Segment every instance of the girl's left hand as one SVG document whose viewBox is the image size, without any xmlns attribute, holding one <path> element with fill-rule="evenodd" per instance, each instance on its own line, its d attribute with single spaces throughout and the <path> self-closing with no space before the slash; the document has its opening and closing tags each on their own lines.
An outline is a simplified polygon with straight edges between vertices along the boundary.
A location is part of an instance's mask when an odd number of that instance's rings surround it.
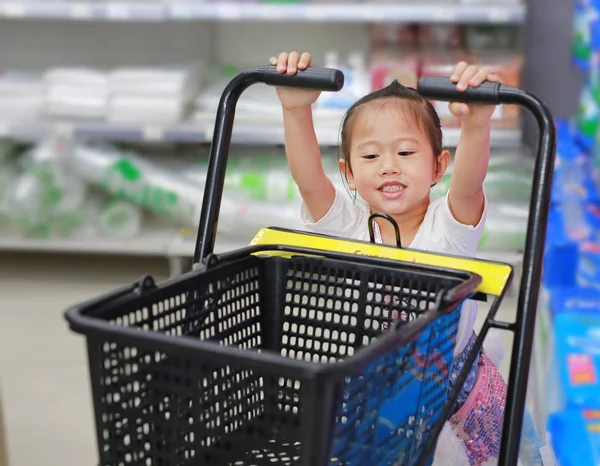
<svg viewBox="0 0 600 466">
<path fill-rule="evenodd" d="M 500 82 L 499 76 L 491 72 L 490 68 L 486 67 L 479 68 L 473 65 L 468 65 L 465 61 L 458 63 L 453 73 L 450 78 L 452 82 L 457 83 L 457 90 L 463 92 L 470 87 L 477 87 L 485 81 Z M 495 109 L 495 105 L 471 104 L 453 102 L 448 106 L 452 114 L 464 123 L 476 125 L 484 125 L 489 124 L 492 115 Z"/>
</svg>

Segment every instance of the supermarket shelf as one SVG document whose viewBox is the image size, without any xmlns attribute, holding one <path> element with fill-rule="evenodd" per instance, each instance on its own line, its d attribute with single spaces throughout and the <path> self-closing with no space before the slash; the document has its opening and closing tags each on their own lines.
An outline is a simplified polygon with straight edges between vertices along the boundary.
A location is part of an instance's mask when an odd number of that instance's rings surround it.
<svg viewBox="0 0 600 466">
<path fill-rule="evenodd" d="M 47 252 L 81 254 L 105 254 L 127 256 L 165 257 L 179 257 L 192 258 L 194 251 L 195 237 L 181 233 L 181 229 L 175 226 L 152 226 L 146 228 L 140 235 L 130 239 L 88 238 L 72 238 L 38 239 L 8 235 L 4 236 L 0 235 L 0 251 Z M 217 240 L 215 252 L 223 252 L 245 247 L 251 241 L 233 240 L 220 235 Z"/>
<path fill-rule="evenodd" d="M 284 144 L 284 137 L 283 128 L 279 126 L 265 127 L 254 125 L 245 126 L 236 124 L 232 137 L 232 142 L 236 143 L 253 144 Z M 491 132 L 491 138 L 490 143 L 492 148 L 518 148 L 522 146 L 522 134 L 520 129 L 493 129 Z M 328 128 L 315 125 L 317 138 L 319 142 L 322 146 L 337 146 L 339 142 L 339 127 Z M 443 144 L 447 147 L 457 147 L 460 136 L 460 129 L 456 128 L 447 128 L 443 130 Z M 212 136 L 212 129 L 207 129 L 207 140 Z"/>
<path fill-rule="evenodd" d="M 342 4 L 338 3 L 326 4 L 247 4 L 225 3 L 206 4 L 186 2 L 173 2 L 168 8 L 168 16 L 173 19 L 197 19 L 227 21 L 277 21 L 283 19 L 287 21 L 316 21 L 356 23 L 371 22 L 391 22 L 468 23 L 519 24 L 523 22 L 525 17 L 525 7 L 521 4 L 511 5 L 475 4 L 465 5 L 439 4 L 428 2 L 419 2 L 403 4 L 352 3 Z"/>
<path fill-rule="evenodd" d="M 189 232 L 180 232 L 171 240 L 166 251 L 169 257 L 192 258 L 194 253 L 196 237 Z M 250 235 L 246 241 L 239 239 L 232 239 L 218 233 L 214 253 L 219 253 L 231 251 L 242 248 L 247 247 L 252 239 L 253 235 Z"/>
<path fill-rule="evenodd" d="M 150 225 L 140 235 L 134 238 L 121 240 L 104 238 L 90 238 L 36 239 L 17 236 L 0 235 L 0 253 L 4 251 L 17 252 L 52 253 L 75 255 L 79 254 L 88 255 L 105 255 L 128 257 L 148 257 L 163 258 L 168 261 L 169 275 L 173 277 L 178 276 L 190 269 L 195 245 L 195 238 L 182 236 L 181 229 L 173 226 L 162 226 Z M 217 241 L 215 252 L 225 252 L 247 246 L 249 242 L 229 240 L 220 236 Z"/>
<path fill-rule="evenodd" d="M 478 23 L 495 24 L 520 24 L 524 22 L 526 11 L 525 5 L 520 2 L 495 4 L 491 2 L 448 4 L 432 2 L 420 2 L 396 4 L 390 3 L 351 3 L 311 4 L 306 3 L 290 4 L 260 4 L 227 2 L 211 3 L 188 0 L 156 1 L 111 1 L 101 2 L 21 0 L 22 1 L 0 1 L 0 17 L 16 19 L 57 19 L 97 21 L 140 21 L 145 22 L 195 20 L 222 21 L 279 21 L 314 22 L 319 21 L 353 23 L 376 22 Z"/>
<path fill-rule="evenodd" d="M 8 138 L 25 142 L 35 142 L 50 134 L 60 134 L 72 136 L 79 140 L 92 141 L 197 143 L 206 143 L 212 140 L 214 122 L 202 121 L 168 125 L 152 124 L 123 124 L 99 122 L 56 123 L 44 122 L 0 123 L 0 138 Z M 233 143 L 253 145 L 284 145 L 283 127 L 281 123 L 263 122 L 256 118 L 250 124 L 250 118 L 241 115 L 236 120 L 232 139 Z M 491 146 L 495 148 L 521 148 L 521 129 L 493 129 L 491 135 Z M 339 122 L 322 124 L 315 117 L 315 124 L 318 140 L 322 146 L 337 146 L 339 137 Z M 448 147 L 454 147 L 458 144 L 460 129 L 444 129 L 444 144 Z"/>
<path fill-rule="evenodd" d="M 282 121 L 280 115 L 250 113 L 241 111 L 236 114 L 235 124 L 232 139 L 233 143 L 254 144 L 284 144 L 284 133 Z M 341 123 L 344 112 L 335 110 L 315 109 L 314 114 L 314 125 L 318 141 L 323 146 L 338 146 Z M 521 128 L 515 129 L 493 129 L 491 133 L 491 146 L 495 148 L 518 148 L 522 146 L 522 137 Z M 194 115 L 194 120 L 204 127 L 206 140 L 212 140 L 215 117 L 213 113 L 199 114 Z M 460 135 L 460 128 L 443 128 L 443 142 L 446 147 L 457 147 Z"/>
<path fill-rule="evenodd" d="M 49 252 L 83 254 L 103 254 L 133 256 L 151 256 L 166 257 L 169 245 L 176 233 L 176 229 L 172 228 L 159 229 L 153 228 L 146 230 L 134 238 L 123 240 L 105 238 L 37 239 L 14 236 L 0 236 L 0 250 L 7 250 L 29 252 Z"/>
<path fill-rule="evenodd" d="M 236 117 L 232 139 L 234 143 L 255 144 L 284 144 L 284 132 L 281 117 L 277 115 L 266 114 L 262 115 L 254 113 L 239 112 Z M 337 146 L 339 142 L 339 137 L 343 112 L 320 110 L 316 109 L 314 113 L 314 125 L 318 141 L 323 146 Z M 491 146 L 495 148 L 518 148 L 522 146 L 522 137 L 521 128 L 515 129 L 493 129 L 491 133 Z M 205 127 L 205 138 L 211 141 L 213 132 L 215 118 L 213 114 L 196 114 L 193 119 Z M 448 147 L 457 147 L 460 135 L 460 128 L 443 128 L 443 144 Z"/>
<path fill-rule="evenodd" d="M 150 225 L 137 237 L 123 240 L 103 238 L 92 238 L 36 239 L 19 236 L 0 236 L 0 251 L 75 254 L 82 254 L 93 255 L 97 254 L 130 257 L 151 257 L 164 258 L 168 260 L 170 277 L 178 276 L 188 270 L 191 264 L 195 247 L 195 237 L 190 230 L 183 230 L 174 226 L 162 225 Z M 215 248 L 216 253 L 228 252 L 248 246 L 251 240 L 251 234 L 246 240 L 239 238 L 230 238 L 220 233 L 217 237 Z M 480 258 L 499 261 L 511 264 L 518 270 L 521 263 L 522 255 L 518 253 L 484 252 L 479 253 Z"/>
<path fill-rule="evenodd" d="M 163 124 L 111 123 L 99 121 L 101 122 L 0 122 L 0 138 L 4 137 L 26 142 L 31 142 L 39 140 L 46 135 L 53 133 L 72 136 L 80 140 L 95 141 L 127 141 L 136 142 L 140 141 L 155 142 L 207 142 L 206 136 L 206 129 L 198 123 Z"/>
<path fill-rule="evenodd" d="M 159 257 L 167 257 L 170 243 L 180 235 L 180 228 L 157 217 L 147 217 L 139 234 L 133 238 L 129 238 L 85 237 L 39 239 L 26 237 L 11 233 L 0 234 L 0 250 L 10 250 L 28 252 L 37 252 L 85 254 L 100 254 L 130 256 Z"/>
<path fill-rule="evenodd" d="M 150 225 L 137 237 L 123 240 L 103 238 L 41 239 L 26 238 L 21 236 L 0 236 L 0 250 L 14 250 L 19 251 L 106 254 L 138 256 L 193 257 L 195 242 L 195 232 L 168 225 Z M 253 235 L 249 235 L 247 239 L 235 239 L 222 234 L 218 234 L 214 252 L 224 252 L 246 247 L 251 240 Z M 485 260 L 498 261 L 518 265 L 522 260 L 522 253 L 512 252 L 480 251 L 478 257 Z"/>
</svg>

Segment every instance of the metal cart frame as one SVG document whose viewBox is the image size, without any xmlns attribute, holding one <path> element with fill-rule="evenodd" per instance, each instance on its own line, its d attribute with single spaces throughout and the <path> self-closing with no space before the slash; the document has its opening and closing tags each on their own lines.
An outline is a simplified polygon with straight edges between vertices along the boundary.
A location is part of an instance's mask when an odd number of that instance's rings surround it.
<svg viewBox="0 0 600 466">
<path fill-rule="evenodd" d="M 504 420 L 503 438 L 498 465 L 516 465 L 518 460 L 535 326 L 552 184 L 556 144 L 555 126 L 550 110 L 539 98 L 524 90 L 496 83 L 485 83 L 478 88 L 461 92 L 446 78 L 426 77 L 419 80 L 418 91 L 424 96 L 434 100 L 496 104 L 515 104 L 527 109 L 535 119 L 539 131 L 521 278 L 518 295 L 516 319 L 514 323 L 499 321 L 494 318 L 502 300 L 496 300 L 483 326 L 472 354 L 466 365 L 472 365 L 476 352 L 482 348 L 484 338 L 491 328 L 514 332 Z M 214 248 L 221 197 L 213 194 L 222 192 L 233 127 L 236 103 L 243 90 L 255 83 L 263 83 L 276 86 L 289 86 L 332 90 L 330 86 L 322 86 L 329 81 L 317 68 L 314 75 L 300 72 L 300 76 L 280 75 L 276 70 L 265 67 L 241 73 L 231 81 L 224 91 L 217 114 L 209 165 L 194 262 L 199 264 Z M 465 372 L 457 384 L 462 385 L 467 376 Z"/>
<path fill-rule="evenodd" d="M 490 328 L 514 332 L 514 336 L 499 464 L 509 466 L 517 465 L 520 443 L 542 268 L 555 153 L 555 129 L 550 111 L 540 100 L 526 91 L 497 83 L 486 82 L 477 88 L 460 93 L 448 78 L 426 77 L 419 80 L 418 90 L 423 96 L 433 100 L 496 104 L 513 104 L 523 106 L 534 116 L 539 128 L 539 135 L 524 255 L 515 322 L 498 321 L 495 317 L 507 287 L 498 292 L 465 367 L 471 367 Z M 343 87 L 343 74 L 338 70 L 309 68 L 292 76 L 281 74 L 272 66 L 253 68 L 241 73 L 230 82 L 222 94 L 216 118 L 198 234 L 194 256 L 194 269 L 201 272 L 215 257 L 213 253 L 222 194 L 235 114 L 235 106 L 242 92 L 255 83 L 329 91 L 337 91 Z M 270 229 L 259 233 L 246 253 L 264 252 L 270 244 L 272 250 L 285 250 L 299 253 L 327 251 L 328 241 L 338 241 L 341 245 L 344 240 L 323 238 L 315 247 L 301 249 L 301 234 L 297 232 Z M 126 287 L 111 294 L 85 304 L 89 310 L 107 300 L 125 300 L 125 295 L 144 292 L 145 288 L 154 286 L 151 281 L 145 280 L 136 285 Z M 427 261 L 427 253 L 382 246 L 370 245 L 389 258 L 402 259 L 419 256 Z M 67 319 L 74 330 L 90 328 L 97 332 L 102 328 L 82 318 L 80 305 L 67 311 Z M 433 451 L 444 420 L 450 417 L 452 406 L 450 402 L 445 405 L 441 418 L 427 444 L 427 451 Z M 471 262 L 483 262 L 448 256 L 445 265 L 454 265 L 458 269 L 474 272 Z M 242 250 L 218 255 L 218 260 L 226 262 L 239 256 Z M 463 370 L 456 383 L 457 388 L 463 386 L 469 370 Z M 272 238 L 285 238 L 281 244 L 266 239 L 270 230 Z M 503 285 L 507 284 L 512 276 L 511 270 L 503 279 Z M 191 344 L 182 341 L 178 346 L 192 348 Z M 158 343 L 166 340 L 154 336 L 151 341 Z M 449 399 L 458 395 L 458 390 L 454 390 Z M 481 292 L 475 297 L 482 300 Z M 224 349 L 219 354 L 226 357 Z"/>
</svg>

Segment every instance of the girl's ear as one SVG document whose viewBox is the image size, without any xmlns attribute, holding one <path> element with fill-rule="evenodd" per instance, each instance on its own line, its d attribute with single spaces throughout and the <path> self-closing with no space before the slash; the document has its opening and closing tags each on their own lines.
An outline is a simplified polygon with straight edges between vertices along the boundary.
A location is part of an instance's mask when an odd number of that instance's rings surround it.
<svg viewBox="0 0 600 466">
<path fill-rule="evenodd" d="M 432 175 L 432 179 L 434 183 L 439 183 L 443 177 L 449 165 L 451 160 L 451 156 L 449 150 L 443 150 L 439 156 L 437 157 L 436 164 L 434 164 L 434 171 Z"/>
<path fill-rule="evenodd" d="M 350 167 L 348 167 L 345 160 L 341 159 L 339 161 L 339 168 L 341 172 L 345 178 L 348 184 L 350 190 L 354 191 L 356 189 L 353 176 Z"/>
</svg>

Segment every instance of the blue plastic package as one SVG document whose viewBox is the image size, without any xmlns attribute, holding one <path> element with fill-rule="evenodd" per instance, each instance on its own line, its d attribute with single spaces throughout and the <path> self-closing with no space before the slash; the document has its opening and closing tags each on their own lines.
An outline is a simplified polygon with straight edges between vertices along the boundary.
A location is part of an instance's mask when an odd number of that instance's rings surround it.
<svg viewBox="0 0 600 466">
<path fill-rule="evenodd" d="M 554 321 L 553 342 L 553 356 L 554 362 L 551 366 L 549 387 L 552 387 L 549 405 L 550 412 L 556 412 L 568 409 L 600 409 L 600 314 L 574 312 L 558 314 Z"/>
<path fill-rule="evenodd" d="M 600 202 L 600 195 L 597 182 L 596 170 L 593 158 L 585 154 L 573 139 L 564 139 L 557 144 L 557 153 L 555 161 L 553 185 L 551 196 L 551 203 L 556 204 L 561 202 L 568 198 L 574 197 L 592 202 Z"/>
<path fill-rule="evenodd" d="M 554 453 L 558 462 L 562 466 L 600 466 L 600 411 L 592 410 L 566 410 L 549 416 L 548 428 Z"/>
<path fill-rule="evenodd" d="M 571 288 L 560 288 L 553 291 L 549 300 L 550 317 L 553 321 L 558 315 L 571 313 L 600 315 L 600 291 L 593 288 L 584 288 L 575 287 Z"/>
<path fill-rule="evenodd" d="M 579 257 L 577 263 L 576 281 L 580 287 L 595 288 L 600 290 L 600 208 L 593 204 L 588 204 L 584 207 L 589 234 L 586 239 L 580 244 L 578 249 Z"/>
<path fill-rule="evenodd" d="M 600 290 L 593 288 L 583 288 L 576 286 L 572 287 L 559 287 L 552 290 L 542 287 L 540 295 L 540 309 L 538 313 L 539 319 L 536 325 L 536 332 L 538 332 L 542 341 L 542 347 L 549 349 L 553 348 L 553 334 L 554 322 L 559 315 L 566 314 L 588 314 L 600 316 Z M 544 354 L 545 367 L 548 367 L 548 363 L 554 357 L 548 352 Z"/>
<path fill-rule="evenodd" d="M 578 248 L 577 243 L 568 238 L 565 232 L 563 225 L 562 213 L 557 210 L 552 210 L 549 215 L 547 234 L 543 268 L 543 286 L 549 290 L 559 287 L 573 287 L 575 284 L 578 255 Z"/>
<path fill-rule="evenodd" d="M 574 118 L 568 120 L 556 118 L 555 120 L 556 134 L 557 148 L 559 159 L 562 153 L 563 155 L 564 149 L 574 144 L 576 151 L 585 152 L 581 143 L 582 134 L 580 130 L 577 126 L 577 120 Z"/>
<path fill-rule="evenodd" d="M 582 244 L 579 250 L 579 257 L 577 269 L 577 275 L 576 279 L 579 286 L 589 288 L 594 288 L 600 290 L 600 245 L 596 242 L 589 241 Z"/>
<path fill-rule="evenodd" d="M 549 213 L 543 271 L 543 284 L 549 291 L 559 287 L 573 287 L 577 285 L 578 271 L 582 244 L 594 240 L 593 236 L 600 228 L 600 212 L 594 204 L 586 202 L 574 195 L 569 196 L 565 195 L 561 201 L 554 204 Z"/>
<path fill-rule="evenodd" d="M 557 288 L 549 292 L 545 288 L 543 295 L 546 299 L 545 307 L 540 311 L 540 319 L 536 325 L 536 329 L 541 333 L 544 343 L 543 347 L 548 349 L 548 354 L 544 355 L 545 365 L 550 380 L 549 387 L 555 387 L 558 383 L 557 359 L 556 338 L 569 338 L 569 332 L 565 333 L 563 328 L 557 328 L 563 332 L 558 334 L 555 324 L 558 317 L 563 315 L 590 316 L 600 316 L 600 291 L 594 288 L 583 288 L 575 286 L 569 287 Z M 554 396 L 551 408 L 555 410 L 560 410 L 558 396 Z M 553 390 L 548 394 L 553 395 Z"/>
</svg>

